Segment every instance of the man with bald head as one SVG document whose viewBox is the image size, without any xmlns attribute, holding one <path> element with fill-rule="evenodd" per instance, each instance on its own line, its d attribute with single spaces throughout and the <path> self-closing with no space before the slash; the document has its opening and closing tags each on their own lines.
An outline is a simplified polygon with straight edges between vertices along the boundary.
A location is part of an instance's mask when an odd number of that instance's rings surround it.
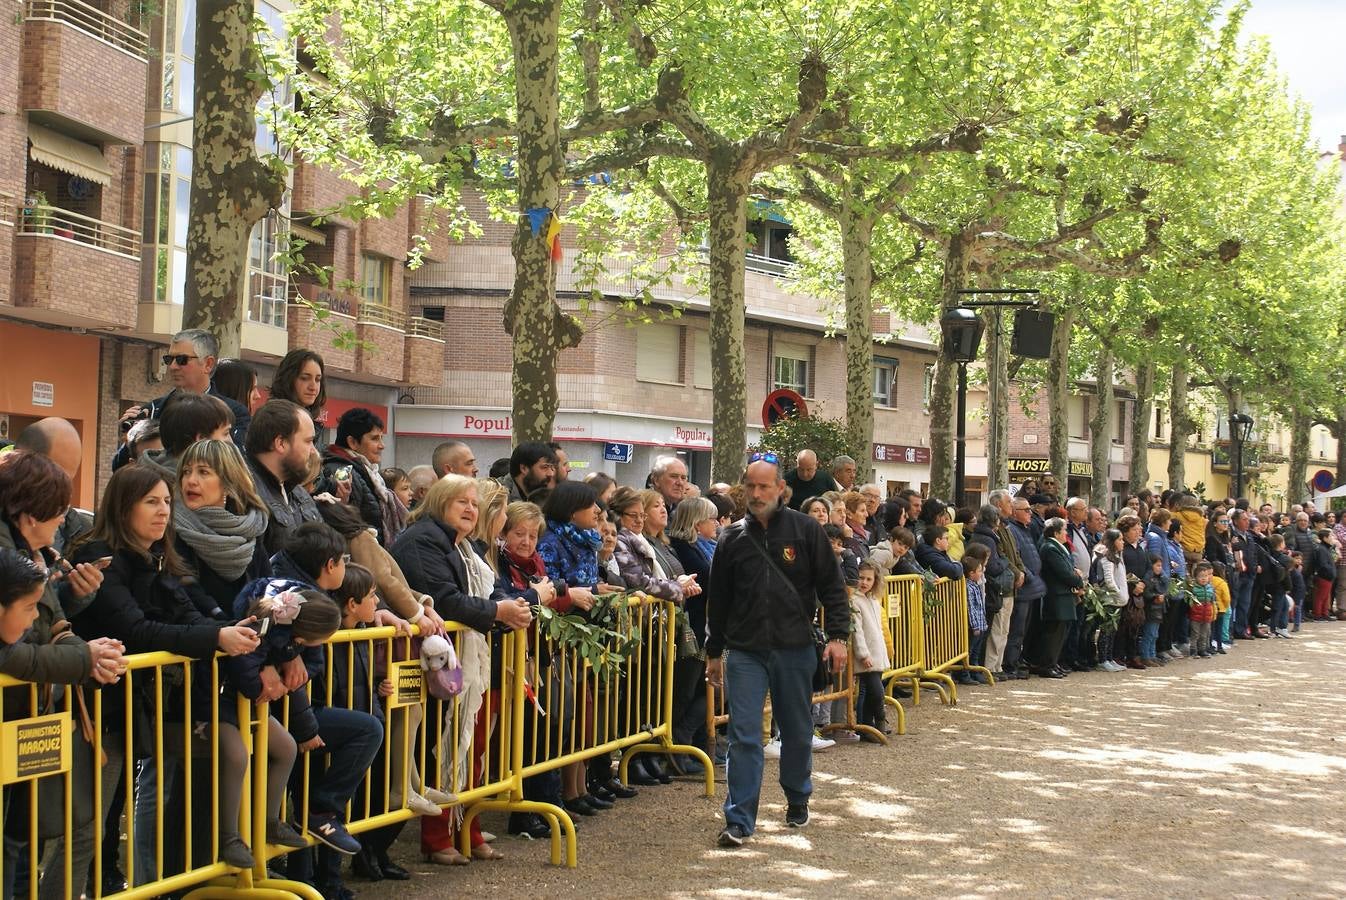
<svg viewBox="0 0 1346 900">
<path fill-rule="evenodd" d="M 725 825 L 717 840 L 722 848 L 740 847 L 755 831 L 763 768 L 761 724 L 767 693 L 771 696 L 773 715 L 781 731 L 780 781 L 787 803 L 785 825 L 800 829 L 809 823 L 813 726 L 811 711 L 812 676 L 819 665 L 811 636 L 815 608 L 822 606 L 828 641 L 822 657 L 835 673 L 843 670 L 847 660 L 850 612 L 839 565 L 820 523 L 783 505 L 785 482 L 773 455 L 753 454 L 742 479 L 749 514 L 723 531 L 718 542 L 707 595 L 706 679 L 713 685 L 725 684 L 730 717 Z"/>
<path fill-rule="evenodd" d="M 478 475 L 478 468 L 472 451 L 465 443 L 458 441 L 448 441 L 437 446 L 432 453 L 431 467 L 436 479 L 448 474 L 454 474 L 475 479 Z"/>
<path fill-rule="evenodd" d="M 412 491 L 411 508 L 417 507 L 430 488 L 438 478 L 432 466 L 426 465 L 418 465 L 409 470 L 407 474 Z"/>
<path fill-rule="evenodd" d="M 45 456 L 52 460 L 73 479 L 76 475 L 83 461 L 82 441 L 77 430 L 68 420 L 56 417 L 47 417 L 33 423 L 22 430 L 16 440 L 16 449 L 27 449 Z"/>
<path fill-rule="evenodd" d="M 786 475 L 784 479 L 792 491 L 789 503 L 790 508 L 797 510 L 805 500 L 819 496 L 828 491 L 835 491 L 839 489 L 837 484 L 831 475 L 819 470 L 818 458 L 814 451 L 805 448 L 796 455 L 795 468 Z"/>
</svg>

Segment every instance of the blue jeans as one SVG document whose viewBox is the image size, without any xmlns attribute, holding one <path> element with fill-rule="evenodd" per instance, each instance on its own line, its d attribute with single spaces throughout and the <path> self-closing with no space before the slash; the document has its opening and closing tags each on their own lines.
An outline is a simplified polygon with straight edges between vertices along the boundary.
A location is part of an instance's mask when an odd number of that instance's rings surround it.
<svg viewBox="0 0 1346 900">
<path fill-rule="evenodd" d="M 1255 585 L 1255 575 L 1250 572 L 1243 574 L 1239 581 L 1233 613 L 1233 637 L 1238 638 L 1244 637 L 1244 633 L 1248 628 L 1248 619 L 1252 601 L 1252 596 Z"/>
<path fill-rule="evenodd" d="M 724 805 L 726 825 L 738 825 L 748 835 L 755 831 L 763 770 L 762 719 L 767 693 L 771 694 L 773 719 L 781 731 L 780 783 L 788 803 L 806 803 L 811 794 L 811 762 L 813 727 L 811 715 L 812 678 L 817 665 L 816 651 L 812 646 L 764 651 L 729 650 L 724 657 L 724 678 L 730 718 L 728 729 L 727 795 Z"/>
<path fill-rule="evenodd" d="M 1145 659 L 1153 659 L 1156 655 L 1156 644 L 1159 631 L 1160 623 L 1156 622 L 1146 621 L 1143 626 L 1140 641 L 1140 658 Z"/>
<path fill-rule="evenodd" d="M 1277 594 L 1273 600 L 1273 605 L 1272 628 L 1285 630 L 1288 626 L 1291 601 L 1288 595 L 1282 592 Z"/>
<path fill-rule="evenodd" d="M 311 785 L 310 813 L 336 814 L 340 816 L 371 767 L 383 741 L 383 728 L 378 719 L 368 713 L 332 707 L 323 707 L 314 710 L 319 726 L 319 733 L 325 746 L 321 751 L 327 756 L 325 771 Z"/>
</svg>

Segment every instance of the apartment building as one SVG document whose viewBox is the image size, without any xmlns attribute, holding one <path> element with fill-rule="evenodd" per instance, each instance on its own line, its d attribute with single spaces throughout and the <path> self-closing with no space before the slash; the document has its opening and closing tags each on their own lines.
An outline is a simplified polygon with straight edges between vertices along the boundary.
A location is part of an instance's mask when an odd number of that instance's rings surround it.
<svg viewBox="0 0 1346 900">
<path fill-rule="evenodd" d="M 716 362 L 710 353 L 708 303 L 694 267 L 653 290 L 654 303 L 638 317 L 624 315 L 616 302 L 640 290 L 633 262 L 614 255 L 598 288 L 606 299 L 590 305 L 582 317 L 590 325 L 579 347 L 562 352 L 559 361 L 560 406 L 555 431 L 578 472 L 603 471 L 630 485 L 642 482 L 656 456 L 676 453 L 686 460 L 692 479 L 704 485 L 710 480 L 710 450 L 713 439 L 711 384 Z M 450 437 L 468 442 L 483 467 L 510 452 L 511 348 L 500 315 L 513 279 L 512 228 L 489 221 L 480 198 L 469 195 L 464 200 L 483 234 L 446 246 L 444 258 L 411 274 L 412 309 L 446 325 L 445 380 L 439 388 L 414 388 L 396 411 L 398 460 L 426 460 L 435 444 Z M 762 432 L 762 405 L 768 393 L 779 388 L 792 388 L 805 397 L 812 415 L 845 418 L 845 364 L 843 338 L 830 333 L 819 298 L 793 293 L 782 227 L 758 224 L 762 232 L 748 260 L 746 283 L 747 414 L 750 442 Z M 871 449 L 876 478 L 895 490 L 929 484 L 929 419 L 925 408 L 936 347 L 928 333 L 917 329 L 895 330 L 887 315 L 877 315 L 874 330 L 887 339 L 875 342 L 875 443 Z M 574 271 L 576 251 L 564 230 L 558 296 L 562 306 L 576 312 L 590 285 L 580 283 Z"/>
<path fill-rule="evenodd" d="M 167 391 L 158 357 L 167 338 L 181 327 L 190 185 L 195 1 L 169 0 L 153 8 L 124 0 L 22 0 L 0 19 L 0 360 L 0 437 L 44 415 L 69 417 L 85 438 L 85 462 L 75 488 L 78 503 L 92 506 L 119 438 L 117 421 L 124 408 Z M 409 316 L 403 263 L 417 225 L 415 205 L 390 220 L 356 223 L 337 220 L 315 229 L 311 218 L 356 190 L 339 176 L 297 160 L 286 205 L 253 229 L 244 288 L 243 356 L 258 368 L 260 385 L 269 385 L 274 363 L 292 347 L 311 347 L 325 355 L 331 422 L 353 404 L 373 408 L 387 418 L 408 383 L 442 384 L 443 341 L 439 324 Z M 273 255 L 291 224 L 309 244 L 311 255 L 334 268 L 333 286 L 359 285 L 358 291 L 293 283 Z M 256 9 L 276 37 L 284 38 L 283 6 L 260 0 Z M 259 150 L 276 150 L 276 136 L 263 124 L 258 133 Z M 292 102 L 282 89 L 261 105 Z M 317 318 L 305 300 L 333 311 Z"/>
</svg>

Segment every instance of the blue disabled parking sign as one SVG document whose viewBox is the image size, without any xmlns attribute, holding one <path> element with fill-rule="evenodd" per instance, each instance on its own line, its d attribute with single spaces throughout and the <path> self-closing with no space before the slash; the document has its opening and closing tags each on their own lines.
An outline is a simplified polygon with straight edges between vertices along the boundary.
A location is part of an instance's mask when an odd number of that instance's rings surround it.
<svg viewBox="0 0 1346 900">
<path fill-rule="evenodd" d="M 633 444 L 621 442 L 605 442 L 604 447 L 604 460 L 622 463 L 630 463 L 633 453 Z"/>
</svg>

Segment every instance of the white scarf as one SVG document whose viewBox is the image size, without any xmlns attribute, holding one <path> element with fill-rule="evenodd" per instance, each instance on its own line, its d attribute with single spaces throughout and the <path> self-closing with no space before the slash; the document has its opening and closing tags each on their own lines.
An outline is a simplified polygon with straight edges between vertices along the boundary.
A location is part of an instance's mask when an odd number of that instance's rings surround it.
<svg viewBox="0 0 1346 900">
<path fill-rule="evenodd" d="M 463 691 L 459 698 L 460 702 L 457 753 L 452 759 L 447 751 L 448 729 L 443 732 L 440 756 L 441 784 L 454 783 L 454 792 L 460 792 L 466 788 L 468 755 L 471 751 L 476 719 L 481 709 L 484 695 L 489 685 L 491 668 L 489 644 L 484 636 L 473 628 L 462 631 L 459 659 L 463 673 Z M 490 598 L 494 585 L 494 576 L 488 564 L 479 558 L 468 541 L 464 541 L 456 547 L 463 561 L 470 595 Z M 484 757 L 487 747 L 478 747 L 477 752 L 477 772 L 484 771 Z M 456 767 L 458 778 L 452 779 L 451 767 Z M 487 727 L 488 736 L 493 732 L 494 722 Z"/>
</svg>

